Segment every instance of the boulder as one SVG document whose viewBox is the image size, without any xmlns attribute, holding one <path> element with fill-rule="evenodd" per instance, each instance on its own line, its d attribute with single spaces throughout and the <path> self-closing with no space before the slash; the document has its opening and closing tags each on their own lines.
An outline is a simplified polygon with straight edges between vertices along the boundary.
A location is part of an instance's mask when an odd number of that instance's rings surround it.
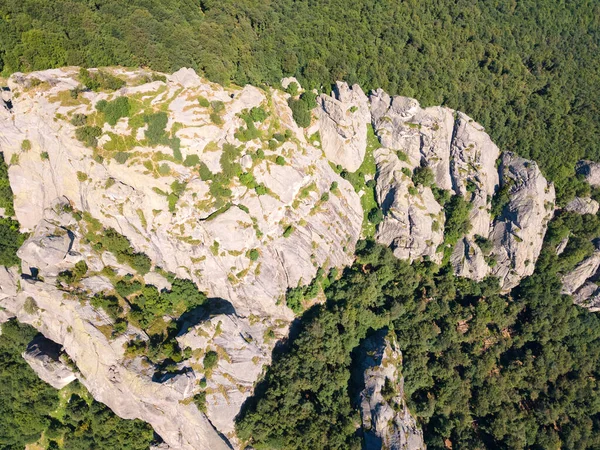
<svg viewBox="0 0 600 450">
<path fill-rule="evenodd" d="M 62 351 L 62 347 L 54 342 L 47 339 L 42 335 L 38 335 L 28 346 L 26 351 L 22 355 L 25 360 L 41 379 L 56 389 L 61 389 L 76 379 L 76 375 L 60 358 Z"/>
<path fill-rule="evenodd" d="M 565 206 L 565 210 L 576 213 L 581 214 L 590 214 L 594 215 L 599 211 L 600 205 L 597 201 L 592 199 L 588 197 L 583 198 L 581 197 L 577 197 L 572 200 Z"/>
<path fill-rule="evenodd" d="M 451 257 L 451 264 L 456 275 L 459 276 L 475 280 L 481 280 L 489 274 L 490 269 L 480 248 L 472 240 L 465 237 L 457 242 Z"/>
<path fill-rule="evenodd" d="M 577 267 L 562 277 L 563 288 L 561 292 L 565 294 L 571 295 L 575 293 L 579 288 L 583 286 L 586 281 L 595 275 L 600 267 L 600 250 L 596 250 L 592 255 L 577 265 Z"/>
<path fill-rule="evenodd" d="M 372 336 L 364 340 L 359 349 L 358 357 L 359 365 L 358 370 L 363 379 L 358 381 L 362 386 L 358 400 L 360 407 L 364 440 L 364 449 L 371 450 L 389 449 L 394 450 L 417 450 L 426 448 L 423 439 L 423 434 L 407 407 L 404 399 L 403 380 L 400 374 L 402 362 L 402 354 L 390 337 L 386 337 L 386 330 L 376 333 Z"/>
<path fill-rule="evenodd" d="M 322 148 L 328 159 L 335 164 L 340 165 L 350 172 L 355 172 L 361 165 L 365 155 L 367 143 L 367 126 L 371 121 L 367 97 L 358 85 L 349 86 L 342 82 L 337 82 L 333 89 L 332 96 L 320 95 L 317 100 L 319 105 L 317 112 Z"/>
<path fill-rule="evenodd" d="M 592 312 L 596 312 L 600 311 L 600 288 L 595 282 L 587 281 L 581 288 L 580 287 L 574 295 L 573 293 L 573 299 L 574 303 L 582 307 L 586 308 Z"/>
<path fill-rule="evenodd" d="M 600 163 L 589 161 L 583 160 L 578 162 L 576 169 L 577 173 L 583 175 L 588 183 L 592 186 L 600 186 Z"/>
</svg>

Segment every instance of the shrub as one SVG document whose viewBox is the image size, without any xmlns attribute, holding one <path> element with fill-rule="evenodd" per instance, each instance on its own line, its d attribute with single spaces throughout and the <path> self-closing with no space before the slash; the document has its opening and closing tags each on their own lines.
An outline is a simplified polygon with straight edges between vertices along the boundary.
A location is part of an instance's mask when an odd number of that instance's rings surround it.
<svg viewBox="0 0 600 450">
<path fill-rule="evenodd" d="M 253 107 L 250 111 L 250 116 L 252 121 L 255 122 L 262 122 L 268 117 L 268 113 L 261 107 Z"/>
<path fill-rule="evenodd" d="M 145 132 L 145 135 L 148 140 L 150 145 L 158 145 L 165 137 L 165 129 L 168 122 L 168 117 L 166 113 L 161 111 L 156 113 L 151 114 L 144 117 L 144 121 L 148 124 L 148 128 Z"/>
<path fill-rule="evenodd" d="M 97 102 L 95 106 L 98 112 L 103 112 L 108 104 L 108 101 L 104 99 L 102 99 Z"/>
<path fill-rule="evenodd" d="M 429 167 L 416 167 L 412 175 L 412 180 L 415 185 L 422 185 L 426 187 L 431 186 L 434 182 L 434 175 L 432 171 Z"/>
<path fill-rule="evenodd" d="M 221 125 L 224 123 L 221 117 L 218 113 L 214 112 L 213 111 L 210 115 L 210 119 L 213 124 L 217 125 Z"/>
<path fill-rule="evenodd" d="M 70 121 L 71 124 L 76 127 L 80 127 L 86 125 L 87 121 L 87 116 L 84 114 L 77 113 L 72 116 L 72 117 Z"/>
<path fill-rule="evenodd" d="M 120 152 L 115 153 L 113 157 L 119 164 L 123 164 L 127 161 L 130 156 L 130 154 L 126 152 L 118 151 Z"/>
<path fill-rule="evenodd" d="M 127 97 L 122 96 L 117 98 L 103 106 L 103 111 L 106 121 L 112 126 L 116 125 L 117 121 L 121 118 L 129 116 L 131 108 Z"/>
<path fill-rule="evenodd" d="M 208 108 L 210 106 L 210 102 L 204 97 L 203 96 L 199 96 L 198 99 L 199 105 L 202 107 Z"/>
<path fill-rule="evenodd" d="M 41 152 L 40 156 L 42 160 L 49 160 L 49 156 L 48 152 L 44 151 L 45 152 Z"/>
<path fill-rule="evenodd" d="M 471 204 L 465 200 L 462 195 L 454 195 L 445 207 L 446 223 L 444 233 L 445 234 L 444 239 L 445 243 L 453 245 L 470 230 L 471 226 L 469 216 L 471 208 Z"/>
<path fill-rule="evenodd" d="M 248 172 L 247 172 L 240 174 L 239 179 L 241 184 L 251 189 L 255 188 L 256 186 L 256 182 L 255 178 L 253 174 Z"/>
<path fill-rule="evenodd" d="M 119 89 L 125 85 L 126 82 L 104 71 L 100 71 L 93 73 L 81 67 L 79 74 L 80 82 L 89 89 L 94 91 L 98 91 L 102 89 L 113 91 Z"/>
<path fill-rule="evenodd" d="M 197 165 L 200 164 L 200 159 L 198 155 L 194 154 L 186 156 L 186 157 L 183 163 L 185 167 L 192 167 Z"/>
<path fill-rule="evenodd" d="M 251 251 L 250 249 L 249 256 L 250 260 L 255 261 L 259 258 L 260 255 L 258 250 L 256 249 L 252 249 Z"/>
<path fill-rule="evenodd" d="M 171 170 L 170 166 L 168 164 L 164 163 L 163 163 L 159 166 L 158 170 L 159 174 L 164 176 L 170 174 Z"/>
<path fill-rule="evenodd" d="M 475 243 L 478 245 L 482 252 L 485 256 L 489 255 L 491 251 L 493 248 L 493 242 L 488 239 L 484 237 L 479 235 L 475 235 L 474 237 L 475 239 Z"/>
<path fill-rule="evenodd" d="M 213 179 L 213 175 L 209 168 L 208 167 L 204 162 L 201 162 L 198 170 L 201 180 L 206 181 L 211 180 Z"/>
<path fill-rule="evenodd" d="M 30 140 L 26 139 L 22 141 L 21 146 L 21 150 L 25 151 L 29 151 L 32 148 Z"/>
<path fill-rule="evenodd" d="M 216 352 L 211 350 L 206 353 L 203 359 L 203 366 L 205 371 L 209 371 L 216 367 L 219 358 L 217 353 Z"/>
<path fill-rule="evenodd" d="M 220 114 L 220 113 L 224 112 L 225 108 L 224 102 L 216 100 L 210 103 L 212 109 L 214 113 Z"/>
<path fill-rule="evenodd" d="M 309 126 L 312 118 L 311 113 L 306 104 L 306 103 L 301 100 L 297 100 L 291 97 L 288 100 L 288 104 L 292 112 L 293 117 L 298 126 L 305 128 Z"/>
<path fill-rule="evenodd" d="M 276 157 L 276 161 L 275 161 L 277 165 L 284 166 L 286 163 L 286 161 L 284 157 L 280 155 L 279 155 Z"/>
<path fill-rule="evenodd" d="M 382 210 L 379 208 L 374 208 L 369 211 L 368 215 L 368 219 L 372 224 L 376 225 L 380 224 L 383 220 L 384 219 Z"/>
<path fill-rule="evenodd" d="M 286 89 L 286 92 L 290 94 L 293 98 L 294 97 L 298 94 L 299 89 L 299 85 L 295 82 L 291 82 Z"/>
<path fill-rule="evenodd" d="M 255 191 L 257 195 L 264 195 L 268 193 L 266 186 L 265 186 L 262 184 L 255 186 Z"/>
<path fill-rule="evenodd" d="M 286 227 L 283 233 L 283 237 L 287 238 L 288 237 L 293 233 L 294 229 L 295 228 L 291 225 L 290 225 Z"/>
<path fill-rule="evenodd" d="M 87 146 L 94 148 L 97 146 L 97 137 L 101 136 L 102 132 L 101 128 L 96 126 L 84 126 L 76 129 L 75 132 L 76 138 Z"/>
<path fill-rule="evenodd" d="M 206 393 L 203 391 L 193 396 L 194 403 L 198 409 L 200 411 L 204 413 L 208 412 L 207 411 L 206 400 Z"/>
</svg>

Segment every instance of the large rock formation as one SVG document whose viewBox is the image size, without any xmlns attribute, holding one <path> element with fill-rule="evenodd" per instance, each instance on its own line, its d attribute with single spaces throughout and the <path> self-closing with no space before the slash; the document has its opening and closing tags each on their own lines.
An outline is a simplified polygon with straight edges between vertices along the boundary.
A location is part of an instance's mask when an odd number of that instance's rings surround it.
<svg viewBox="0 0 600 450">
<path fill-rule="evenodd" d="M 595 186 L 600 186 L 600 163 L 589 161 L 583 160 L 578 162 L 577 167 L 577 173 L 584 176 L 586 180 L 590 185 Z"/>
<path fill-rule="evenodd" d="M 290 286 L 310 282 L 319 266 L 343 266 L 351 262 L 354 244 L 358 238 L 363 214 L 358 197 L 349 184 L 334 173 L 320 151 L 309 145 L 293 120 L 283 94 L 275 90 L 267 94 L 251 86 L 228 90 L 202 80 L 192 71 L 183 69 L 162 81 L 139 84 L 144 72 L 113 71 L 129 84 L 115 93 L 81 92 L 76 100 L 70 97 L 69 90 L 79 86 L 76 69 L 58 69 L 25 75 L 15 74 L 8 80 L 13 95 L 20 94 L 11 111 L 0 107 L 1 147 L 7 161 L 16 161 L 10 166 L 9 174 L 15 198 L 16 215 L 25 231 L 43 227 L 42 214 L 58 197 L 65 196 L 75 209 L 88 212 L 106 227 L 112 227 L 128 238 L 136 250 L 146 253 L 158 265 L 182 277 L 191 278 L 212 295 L 229 299 L 241 313 L 261 313 L 272 317 L 291 318 L 289 310 L 276 304 L 276 299 Z M 167 111 L 166 135 L 179 139 L 181 156 L 163 144 L 149 145 L 142 114 Z M 133 108 L 142 110 L 133 117 L 120 119 L 114 127 L 104 122 L 94 106 L 99 100 L 111 100 L 126 95 Z M 20 255 L 26 260 L 39 256 L 42 261 L 60 259 L 70 237 L 65 234 L 50 233 L 47 241 L 32 245 Z M 87 147 L 75 138 L 76 127 L 69 122 L 76 114 L 84 114 L 103 125 L 97 149 Z M 221 188 L 215 180 L 203 181 L 197 172 L 201 162 L 214 174 L 223 173 L 224 167 L 243 163 L 246 179 L 264 188 L 262 196 L 230 174 Z M 245 128 L 240 113 L 262 105 L 271 116 L 262 124 L 256 123 L 263 135 L 248 142 L 238 140 L 238 131 Z M 224 105 L 220 113 L 211 112 L 215 108 L 201 106 L 198 97 Z M 335 180 L 341 195 L 330 195 L 327 203 L 320 200 Z M 287 129 L 293 138 L 281 143 L 272 137 L 278 132 L 281 137 Z M 248 255 L 255 248 L 260 249 L 260 258 L 254 262 Z M 343 88 L 339 95 L 343 102 L 347 101 Z M 289 227 L 293 232 L 288 236 L 282 236 Z M 176 186 L 183 186 L 183 191 L 173 192 Z M 40 80 L 36 87 L 30 87 L 33 80 Z M 114 158 L 125 158 L 123 165 Z"/>
<path fill-rule="evenodd" d="M 426 256 L 434 261 L 439 262 L 442 254 L 436 250 L 443 241 L 444 214 L 442 208 L 436 201 L 430 188 L 421 186 L 416 188 L 405 170 L 409 167 L 408 163 L 399 160 L 398 156 L 388 148 L 382 148 L 375 151 L 375 160 L 378 166 L 377 183 L 377 201 L 381 205 L 384 215 L 384 220 L 378 227 L 376 239 L 381 243 L 392 247 L 396 256 L 402 259 L 412 260 Z"/>
<path fill-rule="evenodd" d="M 597 201 L 592 199 L 588 197 L 583 198 L 581 197 L 577 197 L 572 200 L 565 206 L 565 210 L 572 212 L 580 214 L 591 214 L 593 215 L 597 213 L 600 207 L 600 205 Z"/>
<path fill-rule="evenodd" d="M 76 365 L 81 379 L 93 396 L 124 418 L 139 418 L 150 423 L 171 449 L 216 449 L 240 446 L 234 435 L 234 418 L 263 371 L 276 340 L 284 336 L 294 315 L 282 300 L 287 289 L 310 282 L 320 266 L 325 270 L 350 264 L 362 228 L 364 212 L 355 188 L 332 169 L 334 164 L 354 173 L 364 163 L 369 123 L 383 146 L 367 156 L 376 163 L 375 196 L 385 215 L 374 237 L 392 248 L 396 256 L 411 261 L 422 257 L 440 263 L 444 254 L 444 190 L 469 200 L 471 229 L 456 245 L 450 260 L 457 274 L 478 280 L 491 273 L 500 277 L 504 290 L 513 287 L 522 276 L 532 273 L 554 204 L 554 192 L 535 164 L 507 153 L 497 170 L 498 149 L 481 127 L 466 115 L 443 107 L 421 108 L 415 99 L 391 97 L 380 89 L 367 98 L 360 87 L 337 83 L 331 96 L 320 95 L 316 120 L 308 132 L 297 127 L 287 104 L 288 95 L 273 89 L 261 90 L 250 86 L 225 88 L 205 81 L 189 68 L 164 77 L 144 70 L 103 69 L 127 82 L 116 92 L 98 92 L 82 89 L 77 67 L 13 75 L 0 103 L 0 148 L 7 162 L 17 217 L 24 231 L 32 233 L 18 252 L 22 262 L 22 280 L 16 270 L 0 268 L 0 323 L 13 316 L 35 327 L 63 348 Z M 126 276 L 168 291 L 173 280 L 165 272 L 194 281 L 212 300 L 200 310 L 161 317 L 164 327 L 175 326 L 182 358 L 167 371 L 158 371 L 148 360 L 125 351 L 127 341 L 148 342 L 151 335 L 129 323 L 122 334 L 113 337 L 115 321 L 100 308 L 94 308 L 88 300 L 96 294 L 115 294 L 115 284 Z M 400 355 L 390 343 L 366 377 L 363 419 L 390 448 L 419 448 L 423 441 L 402 399 L 402 384 L 394 365 L 381 362 L 399 360 Z M 132 252 L 147 254 L 153 266 L 143 276 L 92 238 L 111 229 L 128 239 Z M 496 219 L 491 217 L 492 203 L 500 188 L 508 192 L 508 201 Z M 83 260 L 87 270 L 72 286 L 63 272 L 72 270 Z M 415 170 L 431 170 L 432 184 L 413 181 Z M 50 366 L 41 354 L 27 356 L 35 367 L 43 358 L 40 374 Z M 113 105 L 120 96 L 128 99 L 125 113 Z M 392 383 L 395 396 L 382 398 L 385 383 Z M 215 367 L 204 367 L 207 353 Z M 306 140 L 319 130 L 322 151 L 316 137 Z"/>
<path fill-rule="evenodd" d="M 491 273 L 499 278 L 503 289 L 509 289 L 517 285 L 522 277 L 527 276 L 533 273 L 537 259 L 541 250 L 548 223 L 554 212 L 555 191 L 554 186 L 546 181 L 536 163 L 519 157 L 511 153 L 504 153 L 500 164 L 501 186 L 508 188 L 508 196 L 509 200 L 494 225 L 490 238 L 494 245 L 492 254 L 497 263 Z"/>
<path fill-rule="evenodd" d="M 264 92 L 252 87 L 226 89 L 203 80 L 192 71 L 183 69 L 161 81 L 153 81 L 151 72 L 105 69 L 128 82 L 115 93 L 83 91 L 70 95 L 80 84 L 76 67 L 27 74 L 15 74 L 9 79 L 12 109 L 0 107 L 0 149 L 11 163 L 8 173 L 14 194 L 16 217 L 31 235 L 19 251 L 25 276 L 18 285 L 14 272 L 1 269 L 0 297 L 3 321 L 14 315 L 39 329 L 46 337 L 62 345 L 81 373 L 81 379 L 93 396 L 123 418 L 139 418 L 150 423 L 171 448 L 196 449 L 228 448 L 225 435 L 233 440 L 233 419 L 261 373 L 276 340 L 285 334 L 292 313 L 281 299 L 287 288 L 310 282 L 318 269 L 350 264 L 364 217 L 359 198 L 349 183 L 336 174 L 321 151 L 309 144 L 293 119 L 284 94 L 278 91 Z M 86 241 L 88 232 L 112 228 L 129 240 L 134 251 L 148 254 L 153 265 L 183 278 L 191 278 L 209 297 L 227 299 L 232 310 L 211 317 L 199 316 L 178 339 L 191 356 L 178 366 L 177 374 L 157 377 L 146 359 L 125 354 L 124 344 L 131 340 L 148 341 L 148 335 L 130 324 L 124 334 L 112 338 L 113 319 L 84 300 L 94 294 L 114 291 L 114 280 L 136 271 L 105 250 Z M 103 100 L 110 102 L 123 95 L 128 98 L 131 114 L 110 125 L 94 105 Z M 78 261 L 85 261 L 89 271 L 75 288 L 66 288 L 56 275 L 75 266 Z M 248 136 L 246 117 L 252 109 L 262 108 L 267 119 L 253 122 L 257 132 Z M 219 354 L 219 364 L 208 375 L 202 366 L 202 355 L 212 349 Z M 100 126 L 100 134 L 87 145 L 79 141 L 82 126 Z M 143 281 L 168 290 L 170 282 L 153 270 Z M 202 389 L 206 394 L 206 414 L 200 412 L 192 399 Z M 167 123 L 152 131 L 163 136 L 152 141 L 147 116 Z"/>
<path fill-rule="evenodd" d="M 582 287 L 586 281 L 596 275 L 600 267 L 600 250 L 596 250 L 593 254 L 580 263 L 571 271 L 563 276 L 562 281 L 563 282 L 562 293 L 572 295 Z"/>
<path fill-rule="evenodd" d="M 472 228 L 454 247 L 451 262 L 457 275 L 479 280 L 490 274 L 498 276 L 504 291 L 515 286 L 521 278 L 532 273 L 543 242 L 547 224 L 553 213 L 555 196 L 553 186 L 546 181 L 536 164 L 505 152 L 501 164 L 497 169 L 499 150 L 482 128 L 465 114 L 441 107 L 421 108 L 416 100 L 403 97 L 391 97 L 380 89 L 370 95 L 373 125 L 383 147 L 375 152 L 377 167 L 377 199 L 384 212 L 384 219 L 375 236 L 379 242 L 393 247 L 397 257 L 410 260 L 424 256 L 436 262 L 441 260 L 444 231 L 444 214 L 429 187 L 415 187 L 411 179 L 414 169 L 426 167 L 432 170 L 435 188 L 447 190 L 456 195 L 462 195 L 471 205 L 469 220 Z M 509 201 L 500 217 L 493 220 L 491 213 L 493 200 L 502 185 L 509 191 Z M 482 251 L 479 243 L 491 241 L 494 249 Z"/>
<path fill-rule="evenodd" d="M 356 84 L 350 87 L 345 83 L 337 82 L 333 89 L 332 96 L 320 95 L 318 101 L 320 107 L 317 111 L 319 119 L 319 129 L 323 151 L 329 160 L 342 166 L 350 172 L 356 171 L 361 165 L 365 155 L 367 144 L 367 125 L 371 120 L 367 98 L 361 88 Z"/>
<path fill-rule="evenodd" d="M 358 352 L 359 371 L 362 375 L 362 388 L 358 400 L 360 406 L 364 439 L 364 448 L 368 450 L 378 450 L 382 449 L 397 450 L 417 450 L 426 448 L 423 439 L 423 434 L 407 407 L 404 399 L 403 380 L 400 373 L 402 365 L 402 353 L 390 339 L 386 337 L 385 329 L 364 340 Z"/>
</svg>

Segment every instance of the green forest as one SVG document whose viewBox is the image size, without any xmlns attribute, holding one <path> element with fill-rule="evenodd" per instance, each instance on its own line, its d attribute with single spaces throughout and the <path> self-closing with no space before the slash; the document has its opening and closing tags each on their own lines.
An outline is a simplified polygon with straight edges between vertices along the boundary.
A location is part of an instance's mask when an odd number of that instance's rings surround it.
<svg viewBox="0 0 600 450">
<path fill-rule="evenodd" d="M 442 104 L 465 112 L 484 125 L 499 147 L 538 161 L 548 177 L 556 183 L 561 202 L 571 197 L 582 187 L 574 175 L 574 164 L 579 158 L 600 159 L 599 95 L 600 89 L 600 4 L 592 0 L 561 1 L 505 0 L 480 1 L 316 0 L 134 0 L 127 2 L 116 0 L 0 0 L 0 73 L 7 75 L 16 71 L 29 71 L 71 65 L 94 67 L 111 65 L 144 66 L 168 73 L 186 65 L 200 71 L 212 81 L 276 85 L 282 76 L 296 75 L 304 86 L 327 90 L 336 79 L 360 84 L 366 90 L 381 87 L 390 93 L 416 97 L 424 106 Z"/>
<path fill-rule="evenodd" d="M 445 449 L 450 440 L 453 449 L 594 449 L 600 446 L 600 323 L 597 315 L 572 305 L 571 297 L 560 295 L 559 269 L 569 256 L 557 258 L 550 239 L 547 243 L 538 270 L 511 295 L 500 295 L 496 279 L 491 278 L 480 283 L 454 277 L 449 267 L 440 267 L 427 263 L 409 265 L 395 258 L 389 249 L 363 240 L 358 246 L 356 263 L 326 289 L 327 303 L 306 311 L 299 335 L 290 344 L 290 349 L 277 357 L 238 420 L 238 435 L 257 449 L 361 449 L 361 440 L 357 432 L 360 421 L 356 407 L 350 401 L 349 388 L 353 349 L 372 331 L 387 327 L 393 332 L 403 353 L 403 374 L 408 405 L 423 427 L 428 449 Z M 581 238 L 587 232 L 580 227 L 576 232 Z M 560 235 L 560 224 L 552 232 L 555 237 Z"/>
</svg>

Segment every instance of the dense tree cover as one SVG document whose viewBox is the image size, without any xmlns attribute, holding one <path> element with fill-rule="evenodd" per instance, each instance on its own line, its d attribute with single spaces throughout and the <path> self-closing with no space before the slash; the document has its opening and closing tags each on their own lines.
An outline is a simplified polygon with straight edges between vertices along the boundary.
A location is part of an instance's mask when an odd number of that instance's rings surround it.
<svg viewBox="0 0 600 450">
<path fill-rule="evenodd" d="M 381 87 L 391 92 L 416 97 L 425 105 L 442 104 L 464 111 L 484 125 L 502 149 L 512 150 L 540 162 L 546 174 L 556 181 L 561 199 L 570 196 L 581 186 L 573 175 L 573 164 L 580 157 L 600 159 L 598 112 L 599 67 L 600 4 L 591 0 L 537 2 L 533 0 L 454 1 L 296 0 L 261 1 L 255 0 L 134 0 L 127 2 L 104 0 L 89 2 L 73 0 L 1 0 L 0 5 L 0 70 L 5 74 L 18 70 L 32 70 L 66 65 L 101 66 L 116 64 L 148 67 L 169 72 L 185 65 L 200 70 L 215 82 L 275 83 L 283 76 L 296 75 L 305 87 L 326 87 L 337 79 L 360 83 L 366 89 Z"/>
<path fill-rule="evenodd" d="M 554 239 L 550 238 L 544 248 L 538 269 L 534 275 L 524 280 L 512 296 L 500 295 L 496 279 L 487 279 L 480 283 L 454 277 L 449 266 L 440 268 L 430 263 L 407 265 L 393 257 L 390 250 L 362 242 L 357 248 L 357 262 L 326 290 L 327 303 L 306 312 L 299 336 L 291 341 L 289 351 L 275 358 L 256 394 L 238 420 L 238 434 L 257 448 L 360 448 L 357 436 L 358 417 L 349 397 L 349 371 L 352 351 L 369 332 L 388 325 L 395 335 L 404 355 L 405 392 L 410 408 L 423 427 L 428 448 L 443 449 L 451 443 L 453 449 L 493 448 L 586 449 L 600 446 L 600 324 L 596 315 L 573 305 L 571 297 L 560 295 L 559 274 L 563 267 L 554 250 Z M 578 220 L 571 215 L 563 217 L 581 238 L 599 224 L 588 226 L 581 220 L 579 228 L 570 222 Z M 563 224 L 557 224 L 552 234 L 558 237 Z"/>
<path fill-rule="evenodd" d="M 25 239 L 25 235 L 19 232 L 19 223 L 10 217 L 14 215 L 13 194 L 8 177 L 8 167 L 4 159 L 3 153 L 0 152 L 0 208 L 4 208 L 4 214 L 8 217 L 0 217 L 0 265 L 7 266 L 17 265 L 20 261 L 16 254 L 17 251 Z"/>
<path fill-rule="evenodd" d="M 119 418 L 107 407 L 93 400 L 81 385 L 73 384 L 63 389 L 65 396 L 60 396 L 58 391 L 39 379 L 35 373 L 20 355 L 38 332 L 31 327 L 12 320 L 2 325 L 0 339 L 0 413 L 0 449 L 12 450 L 25 448 L 26 444 L 39 441 L 43 432 L 44 436 L 42 442 L 47 443 L 47 448 L 77 450 L 97 448 L 119 450 L 146 450 L 153 440 L 153 432 L 150 426 L 138 420 L 130 421 Z"/>
<path fill-rule="evenodd" d="M 49 424 L 48 414 L 58 406 L 58 398 L 55 391 L 52 387 L 41 381 L 20 355 L 37 333 L 33 328 L 19 324 L 13 320 L 2 325 L 2 333 L 0 337 L 0 401 L 0 449 L 6 450 L 20 448 L 24 448 L 26 444 L 37 441 Z"/>
</svg>

